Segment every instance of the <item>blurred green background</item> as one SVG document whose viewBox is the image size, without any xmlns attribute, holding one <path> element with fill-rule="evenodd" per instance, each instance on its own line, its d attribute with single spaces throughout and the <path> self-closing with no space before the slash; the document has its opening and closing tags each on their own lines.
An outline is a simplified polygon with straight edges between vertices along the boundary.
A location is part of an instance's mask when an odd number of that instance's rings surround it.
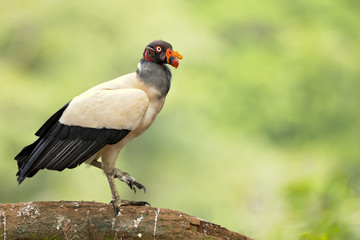
<svg viewBox="0 0 360 240">
<path fill-rule="evenodd" d="M 0 1 L 0 177 L 0 202 L 11 202 L 66 200 L 90 200 L 109 202 L 111 195 L 106 178 L 100 170 L 83 166 L 62 172 L 41 171 L 18 187 L 15 175 L 17 167 L 13 158 L 22 148 L 36 139 L 34 134 L 46 119 L 72 98 L 98 83 L 135 71 L 144 48 L 151 40 L 160 39 L 168 41 L 184 56 L 178 69 L 173 69 L 173 82 L 164 108 L 150 129 L 137 139 L 130 142 L 120 154 L 117 166 L 130 173 L 148 188 L 147 194 L 140 191 L 135 195 L 124 183 L 117 183 L 122 198 L 150 201 L 152 206 L 179 210 L 213 222 L 256 239 L 360 239 L 360 67 L 360 5 L 357 0 L 327 1 L 272 0 L 264 2 L 250 1 L 57 1 L 4 1 Z"/>
</svg>

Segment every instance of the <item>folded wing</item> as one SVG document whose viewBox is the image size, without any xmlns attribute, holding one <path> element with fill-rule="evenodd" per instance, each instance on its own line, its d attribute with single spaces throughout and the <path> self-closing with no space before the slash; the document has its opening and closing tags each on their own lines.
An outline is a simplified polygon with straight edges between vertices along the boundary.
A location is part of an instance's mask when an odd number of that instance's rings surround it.
<svg viewBox="0 0 360 240">
<path fill-rule="evenodd" d="M 35 134 L 40 137 L 32 144 L 24 148 L 15 158 L 17 160 L 19 170 L 17 174 L 19 184 L 27 177 L 31 177 L 37 173 L 40 169 L 46 169 L 62 171 L 66 168 L 73 168 L 81 164 L 93 156 L 107 144 L 114 144 L 120 141 L 131 131 L 138 127 L 148 108 L 149 102 L 146 93 L 139 89 L 103 89 L 91 90 L 91 89 L 75 98 L 59 110 L 51 117 L 45 123 Z"/>
</svg>

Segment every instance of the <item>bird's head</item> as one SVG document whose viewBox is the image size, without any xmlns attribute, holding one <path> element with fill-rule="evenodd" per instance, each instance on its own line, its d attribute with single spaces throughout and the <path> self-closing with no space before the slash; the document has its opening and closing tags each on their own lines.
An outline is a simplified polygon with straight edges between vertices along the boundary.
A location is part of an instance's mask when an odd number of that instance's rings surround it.
<svg viewBox="0 0 360 240">
<path fill-rule="evenodd" d="M 145 49 L 143 54 L 143 58 L 146 60 L 159 64 L 169 64 L 176 68 L 177 68 L 179 64 L 179 60 L 177 59 L 183 59 L 182 55 L 178 53 L 179 52 L 173 50 L 171 44 L 168 43 L 164 41 L 158 40 L 157 40 L 148 44 Z"/>
</svg>

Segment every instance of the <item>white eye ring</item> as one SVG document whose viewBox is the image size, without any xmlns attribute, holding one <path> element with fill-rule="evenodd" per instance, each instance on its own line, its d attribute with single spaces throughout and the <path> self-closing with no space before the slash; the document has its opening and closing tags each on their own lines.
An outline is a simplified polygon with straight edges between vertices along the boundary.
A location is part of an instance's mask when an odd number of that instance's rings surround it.
<svg viewBox="0 0 360 240">
<path fill-rule="evenodd" d="M 157 52 L 161 52 L 162 48 L 159 46 L 157 46 L 156 49 Z"/>
</svg>

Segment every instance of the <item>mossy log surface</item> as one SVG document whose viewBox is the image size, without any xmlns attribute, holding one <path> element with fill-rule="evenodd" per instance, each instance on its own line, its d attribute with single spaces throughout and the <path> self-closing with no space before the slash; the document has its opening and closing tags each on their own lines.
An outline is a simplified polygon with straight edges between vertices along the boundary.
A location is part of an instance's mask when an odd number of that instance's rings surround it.
<svg viewBox="0 0 360 240">
<path fill-rule="evenodd" d="M 251 239 L 241 234 L 230 231 L 220 226 L 175 210 L 166 209 L 151 207 L 128 206 L 122 207 L 120 213 L 116 217 L 112 205 L 98 202 L 72 201 L 62 201 L 58 202 L 42 202 L 14 203 L 0 204 L 0 239 L 8 240 L 13 239 L 106 239 L 229 239 L 248 240 Z"/>
</svg>

